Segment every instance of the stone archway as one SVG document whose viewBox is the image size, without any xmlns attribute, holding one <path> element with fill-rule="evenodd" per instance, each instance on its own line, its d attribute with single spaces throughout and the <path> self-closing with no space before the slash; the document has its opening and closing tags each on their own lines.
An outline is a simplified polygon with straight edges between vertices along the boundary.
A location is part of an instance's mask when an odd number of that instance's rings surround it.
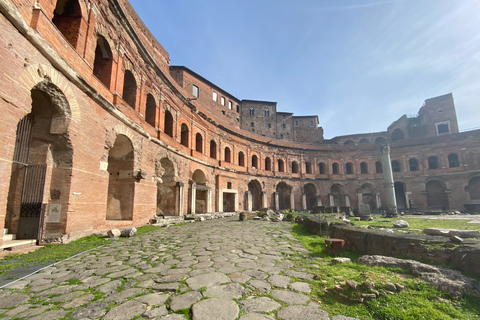
<svg viewBox="0 0 480 320">
<path fill-rule="evenodd" d="M 445 187 L 444 183 L 438 180 L 432 180 L 426 183 L 426 187 L 427 205 L 428 209 L 438 209 L 444 210 L 448 209 L 449 205 L 448 198 L 446 191 L 446 187 Z"/>
<path fill-rule="evenodd" d="M 192 181 L 190 195 L 190 212 L 193 214 L 197 214 L 206 213 L 211 211 L 211 188 L 207 186 L 207 180 L 205 175 L 203 171 L 199 169 L 194 171 L 192 177 Z"/>
<path fill-rule="evenodd" d="M 332 206 L 341 207 L 345 207 L 346 205 L 345 197 L 344 192 L 344 188 L 342 185 L 336 184 L 332 186 L 330 191 L 331 195 L 331 201 L 330 205 Z"/>
<path fill-rule="evenodd" d="M 251 197 L 252 210 L 259 210 L 263 209 L 262 206 L 262 187 L 259 181 L 257 180 L 253 180 L 249 182 L 248 187 L 248 192 L 250 193 Z"/>
<path fill-rule="evenodd" d="M 180 214 L 177 207 L 177 187 L 175 179 L 176 176 L 175 169 L 173 162 L 169 159 L 165 157 L 156 162 L 157 190 L 156 213 L 158 215 L 171 216 L 175 216 Z"/>
<path fill-rule="evenodd" d="M 407 209 L 406 196 L 406 187 L 404 183 L 400 182 L 395 182 L 394 185 L 395 193 L 397 208 L 400 209 Z"/>
<path fill-rule="evenodd" d="M 42 81 L 33 87 L 31 91 L 32 107 L 31 112 L 19 121 L 16 132 L 16 140 L 14 152 L 7 204 L 7 213 L 5 217 L 5 226 L 9 228 L 11 233 L 15 233 L 18 239 L 37 239 L 39 235 L 39 227 L 44 228 L 43 239 L 47 242 L 55 242 L 59 240 L 65 231 L 70 191 L 70 184 L 72 172 L 73 150 L 68 132 L 71 115 L 70 106 L 64 93 L 54 84 L 49 81 Z M 44 222 L 40 227 L 41 213 L 47 213 Z"/>
<path fill-rule="evenodd" d="M 116 138 L 115 142 L 108 155 L 108 170 L 109 175 L 107 204 L 106 217 L 107 220 L 133 220 L 134 194 L 135 189 L 134 166 L 134 152 L 131 140 L 125 135 L 119 134 Z"/>
<path fill-rule="evenodd" d="M 361 197 L 361 203 L 366 204 L 368 204 L 371 210 L 376 209 L 377 205 L 376 204 L 376 196 L 374 192 L 374 187 L 369 183 L 367 183 L 362 185 L 360 189 Z"/>
<path fill-rule="evenodd" d="M 317 191 L 315 185 L 311 183 L 305 184 L 304 191 L 306 199 L 306 208 L 307 210 L 311 210 L 315 208 L 317 205 Z"/>
<path fill-rule="evenodd" d="M 276 192 L 278 196 L 278 209 L 280 210 L 284 210 L 291 209 L 291 189 L 293 189 L 284 182 L 280 182 L 277 186 L 276 188 Z"/>
</svg>

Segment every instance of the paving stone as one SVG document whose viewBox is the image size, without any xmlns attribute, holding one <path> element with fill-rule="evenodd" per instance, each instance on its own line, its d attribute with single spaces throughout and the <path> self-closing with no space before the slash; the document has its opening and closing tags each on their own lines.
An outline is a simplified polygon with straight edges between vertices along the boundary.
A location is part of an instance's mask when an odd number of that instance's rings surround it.
<svg viewBox="0 0 480 320">
<path fill-rule="evenodd" d="M 155 308 L 149 311 L 143 313 L 142 316 L 146 317 L 150 319 L 154 318 L 157 319 L 160 317 L 164 316 L 168 314 L 168 310 L 167 310 L 166 306 L 160 306 L 162 307 Z M 184 317 L 183 319 L 185 319 Z"/>
<path fill-rule="evenodd" d="M 28 301 L 30 298 L 28 295 L 24 294 L 15 294 L 6 297 L 2 297 L 0 300 L 0 308 L 11 308 L 24 303 Z"/>
<path fill-rule="evenodd" d="M 166 270 L 160 273 L 162 276 L 171 275 L 177 275 L 179 274 L 184 275 L 188 274 L 191 270 L 190 268 L 184 268 L 180 269 L 172 269 Z"/>
<path fill-rule="evenodd" d="M 273 275 L 267 279 L 274 287 L 280 288 L 284 288 L 286 289 L 291 281 L 291 278 L 286 276 L 278 275 Z"/>
<path fill-rule="evenodd" d="M 255 289 L 262 293 L 270 291 L 271 287 L 270 283 L 266 282 L 268 281 L 260 280 L 251 280 L 247 283 Z"/>
<path fill-rule="evenodd" d="M 195 269 L 189 273 L 190 278 L 191 277 L 194 277 L 205 274 L 218 272 L 219 271 L 215 269 L 210 267 L 210 268 Z"/>
<path fill-rule="evenodd" d="M 46 319 L 50 320 L 59 319 L 63 319 L 64 317 L 68 312 L 69 311 L 61 310 L 53 310 L 49 311 L 37 316 L 29 318 L 29 320 L 46 320 Z"/>
<path fill-rule="evenodd" d="M 93 300 L 95 296 L 92 294 L 89 294 L 76 298 L 69 302 L 62 305 L 60 306 L 65 309 L 73 308 L 77 308 Z"/>
<path fill-rule="evenodd" d="M 249 314 L 243 315 L 238 319 L 241 320 L 274 320 L 274 318 L 270 316 L 254 313 L 247 313 Z"/>
<path fill-rule="evenodd" d="M 160 283 L 177 282 L 187 277 L 187 274 L 179 273 L 181 274 L 173 274 L 162 276 L 155 280 L 156 283 Z"/>
<path fill-rule="evenodd" d="M 268 276 L 267 274 L 258 270 L 246 270 L 248 271 L 244 271 L 243 273 L 248 275 L 254 278 L 259 280 L 263 280 L 267 278 Z"/>
<path fill-rule="evenodd" d="M 120 305 L 116 306 L 109 310 L 107 314 L 101 320 L 129 320 L 144 313 L 145 311 L 145 306 L 139 302 L 134 300 L 130 300 Z"/>
<path fill-rule="evenodd" d="M 233 282 L 240 283 L 245 283 L 251 279 L 252 278 L 248 275 L 241 273 L 234 273 L 230 274 L 230 277 Z"/>
<path fill-rule="evenodd" d="M 38 307 L 29 309 L 17 315 L 17 317 L 22 318 L 26 318 L 28 319 L 34 316 L 36 316 L 43 313 L 48 309 L 52 308 L 52 305 L 43 305 Z"/>
<path fill-rule="evenodd" d="M 305 304 L 309 301 L 309 297 L 305 295 L 298 293 L 288 291 L 284 290 L 273 290 L 272 293 L 273 298 L 274 298 L 288 304 L 293 305 L 301 304 Z"/>
<path fill-rule="evenodd" d="M 239 313 L 239 308 L 235 301 L 226 299 L 216 298 L 212 298 L 203 300 L 193 305 L 192 310 L 193 320 L 234 320 L 238 317 Z"/>
<path fill-rule="evenodd" d="M 284 273 L 288 276 L 299 278 L 305 280 L 312 280 L 314 279 L 314 275 L 309 273 L 299 272 L 293 270 L 289 270 Z"/>
<path fill-rule="evenodd" d="M 21 290 L 23 289 L 30 284 L 30 281 L 28 280 L 20 280 L 22 281 L 17 281 L 8 285 L 3 288 L 7 289 L 14 290 L 14 289 Z"/>
<path fill-rule="evenodd" d="M 171 266 L 164 265 L 160 265 L 149 269 L 143 270 L 143 272 L 149 274 L 156 273 L 160 273 L 171 268 Z"/>
<path fill-rule="evenodd" d="M 295 282 L 290 285 L 290 289 L 304 293 L 308 293 L 311 292 L 311 289 L 309 284 L 308 283 L 300 282 Z"/>
<path fill-rule="evenodd" d="M 155 283 L 156 282 L 152 279 L 148 279 L 148 280 L 143 281 L 137 284 L 137 287 L 144 288 L 148 288 L 152 287 Z"/>
<path fill-rule="evenodd" d="M 202 298 L 202 294 L 196 291 L 192 291 L 181 295 L 171 297 L 170 308 L 171 310 L 176 311 L 182 309 L 190 308 L 193 304 Z"/>
<path fill-rule="evenodd" d="M 209 273 L 189 278 L 186 281 L 189 287 L 193 290 L 197 290 L 203 287 L 211 287 L 230 282 L 230 278 L 229 278 L 224 274 L 216 272 L 212 272 L 214 273 Z"/>
<path fill-rule="evenodd" d="M 207 268 L 213 265 L 213 262 L 211 261 L 203 261 L 205 262 L 201 262 L 196 264 L 192 266 L 192 268 L 197 269 Z"/>
<path fill-rule="evenodd" d="M 281 307 L 281 305 L 272 299 L 267 297 L 259 297 L 261 298 L 248 299 L 241 301 L 240 302 L 241 307 L 242 311 L 247 312 L 259 312 L 268 313 L 273 311 Z"/>
<path fill-rule="evenodd" d="M 84 293 L 83 292 L 75 291 L 73 292 L 72 292 L 57 296 L 58 297 L 51 298 L 50 297 L 49 302 L 53 303 L 58 302 L 65 302 L 71 300 L 80 295 Z"/>
<path fill-rule="evenodd" d="M 277 317 L 282 320 L 300 320 L 298 319 L 307 320 L 330 320 L 329 315 L 324 311 L 319 309 L 311 308 L 303 306 L 289 306 L 279 310 L 277 313 Z"/>
<path fill-rule="evenodd" d="M 49 283 L 47 284 L 41 285 L 36 287 L 32 287 L 29 291 L 35 293 L 50 289 L 51 288 L 56 286 L 57 285 L 53 283 Z"/>
<path fill-rule="evenodd" d="M 174 283 L 166 283 L 156 284 L 152 286 L 152 289 L 157 290 L 163 292 L 175 292 L 178 288 L 180 285 L 180 283 L 176 282 L 172 282 Z"/>
<path fill-rule="evenodd" d="M 132 288 L 114 293 L 107 297 L 104 301 L 107 302 L 121 302 L 127 299 L 145 292 L 143 289 L 139 288 Z"/>
<path fill-rule="evenodd" d="M 153 293 L 149 294 L 137 297 L 134 299 L 142 303 L 146 304 L 150 306 L 161 305 L 165 303 L 170 295 L 168 294 L 164 294 Z"/>
<path fill-rule="evenodd" d="M 7 311 L 5 310 L 2 312 L 0 312 L 1 313 L 3 313 L 11 318 L 16 318 L 16 317 L 19 313 L 23 312 L 28 309 L 34 307 L 33 305 L 29 304 L 23 304 L 25 305 L 20 305 L 16 307 L 13 309 Z"/>
<path fill-rule="evenodd" d="M 122 281 L 120 280 L 116 280 L 109 282 L 97 288 L 96 287 L 96 291 L 99 291 L 104 293 L 109 294 L 113 292 L 122 285 Z"/>
<path fill-rule="evenodd" d="M 242 298 L 245 293 L 245 288 L 242 286 L 236 283 L 232 283 L 224 285 L 207 288 L 207 290 L 203 293 L 203 297 L 215 297 L 229 299 L 238 299 Z"/>
</svg>

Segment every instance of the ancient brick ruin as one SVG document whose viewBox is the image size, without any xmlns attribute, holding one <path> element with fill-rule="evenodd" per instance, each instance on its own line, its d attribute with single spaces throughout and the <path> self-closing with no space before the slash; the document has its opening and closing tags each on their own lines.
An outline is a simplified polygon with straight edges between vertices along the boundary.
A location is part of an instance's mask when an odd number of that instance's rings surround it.
<svg viewBox="0 0 480 320">
<path fill-rule="evenodd" d="M 265 208 L 307 210 L 320 205 L 355 207 L 364 203 L 375 209 L 385 206 L 380 146 L 390 142 L 397 208 L 460 210 L 480 207 L 480 130 L 459 133 L 452 93 L 426 100 L 416 117 L 403 116 L 382 132 L 344 136 L 325 140 L 317 116 L 296 116 L 291 113 L 278 111 L 276 102 L 239 99 L 185 67 L 170 66 L 168 53 L 151 34 L 126 0 L 0 0 L 1 80 L 2 140 L 0 174 L 3 182 L 0 192 L 0 223 L 19 238 L 37 238 L 39 224 L 44 241 L 67 241 L 98 231 L 146 224 L 154 215 L 181 216 L 193 213 L 228 212 Z"/>
</svg>

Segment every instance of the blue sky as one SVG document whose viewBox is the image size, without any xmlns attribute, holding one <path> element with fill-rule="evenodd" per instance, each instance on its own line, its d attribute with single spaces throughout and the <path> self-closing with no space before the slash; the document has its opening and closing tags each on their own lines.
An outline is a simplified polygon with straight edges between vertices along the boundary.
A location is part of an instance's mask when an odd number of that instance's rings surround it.
<svg viewBox="0 0 480 320">
<path fill-rule="evenodd" d="M 132 5 L 147 26 L 170 55 L 171 65 L 184 65 L 240 99 L 277 101 L 277 111 L 292 112 L 296 115 L 319 115 L 320 125 L 325 129 L 325 138 L 349 134 L 383 131 L 394 121 L 404 114 L 415 115 L 425 99 L 453 92 L 460 130 L 480 127 L 480 1 L 473 0 L 234 0 L 130 0 Z"/>
</svg>

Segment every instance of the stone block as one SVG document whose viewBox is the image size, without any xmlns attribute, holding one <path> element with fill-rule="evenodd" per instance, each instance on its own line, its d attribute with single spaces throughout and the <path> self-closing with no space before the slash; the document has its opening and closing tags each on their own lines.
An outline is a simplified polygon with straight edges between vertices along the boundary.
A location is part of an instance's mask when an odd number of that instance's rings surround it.
<svg viewBox="0 0 480 320">
<path fill-rule="evenodd" d="M 121 231 L 118 229 L 112 229 L 108 231 L 107 234 L 109 238 L 113 238 L 120 237 L 121 235 Z"/>
</svg>

